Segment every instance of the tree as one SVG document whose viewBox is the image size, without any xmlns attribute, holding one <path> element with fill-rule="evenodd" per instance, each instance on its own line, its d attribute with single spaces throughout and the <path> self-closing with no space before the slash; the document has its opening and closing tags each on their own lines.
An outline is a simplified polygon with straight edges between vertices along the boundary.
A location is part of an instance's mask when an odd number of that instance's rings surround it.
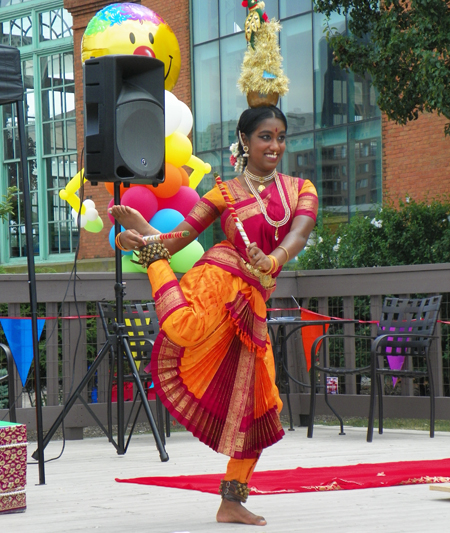
<svg viewBox="0 0 450 533">
<path fill-rule="evenodd" d="M 7 220 L 8 215 L 14 215 L 14 206 L 17 202 L 16 198 L 16 194 L 18 190 L 16 187 L 9 187 L 7 190 L 7 195 L 2 196 L 5 200 L 2 202 L 0 202 L 0 220 Z"/>
<path fill-rule="evenodd" d="M 315 0 L 315 10 L 326 15 L 328 22 L 333 12 L 348 15 L 348 34 L 341 35 L 333 28 L 328 25 L 325 31 L 328 41 L 334 52 L 335 60 L 342 69 L 349 69 L 363 77 L 367 71 L 372 77 L 373 85 L 379 93 L 378 106 L 389 118 L 402 125 L 417 118 L 421 112 L 435 112 L 450 120 L 450 94 L 448 90 L 450 79 L 450 6 L 447 0 L 352 0 Z M 445 125 L 445 134 L 450 134 L 450 122 Z"/>
</svg>

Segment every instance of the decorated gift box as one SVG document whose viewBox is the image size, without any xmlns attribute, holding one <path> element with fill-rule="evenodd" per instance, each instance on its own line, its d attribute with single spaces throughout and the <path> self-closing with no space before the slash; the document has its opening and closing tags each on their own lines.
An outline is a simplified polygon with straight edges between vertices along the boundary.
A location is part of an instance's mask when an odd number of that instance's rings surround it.
<svg viewBox="0 0 450 533">
<path fill-rule="evenodd" d="M 26 496 L 25 492 L 26 478 L 27 454 L 27 434 L 25 425 L 0 421 L 0 513 L 24 512 L 26 508 Z"/>
</svg>

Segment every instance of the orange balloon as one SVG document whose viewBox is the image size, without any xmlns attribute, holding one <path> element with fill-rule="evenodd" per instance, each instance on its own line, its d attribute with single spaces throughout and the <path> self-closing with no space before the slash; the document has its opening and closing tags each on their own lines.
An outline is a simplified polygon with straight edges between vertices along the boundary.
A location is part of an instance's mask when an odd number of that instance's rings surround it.
<svg viewBox="0 0 450 533">
<path fill-rule="evenodd" d="M 182 178 L 182 186 L 189 186 L 189 176 L 186 171 L 183 167 L 179 167 L 178 170 L 180 171 Z"/>
<path fill-rule="evenodd" d="M 114 196 L 114 183 L 112 182 L 104 182 L 105 186 L 106 190 L 112 195 L 110 196 Z M 129 189 L 124 187 L 123 183 L 121 183 L 120 186 L 120 197 L 124 196 L 122 195 Z"/>
<path fill-rule="evenodd" d="M 165 179 L 164 183 L 160 184 L 156 187 L 149 185 L 147 186 L 157 197 L 162 198 L 169 198 L 175 195 L 179 190 L 182 184 L 182 175 L 179 168 L 170 163 L 166 162 L 165 167 Z"/>
</svg>

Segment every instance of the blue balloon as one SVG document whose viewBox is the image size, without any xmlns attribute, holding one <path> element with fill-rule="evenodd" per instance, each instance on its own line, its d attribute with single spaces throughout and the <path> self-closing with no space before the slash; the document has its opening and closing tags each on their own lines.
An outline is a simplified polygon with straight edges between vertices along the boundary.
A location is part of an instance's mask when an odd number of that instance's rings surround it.
<svg viewBox="0 0 450 533">
<path fill-rule="evenodd" d="M 115 251 L 115 226 L 112 226 L 112 227 L 109 234 L 109 242 L 113 250 Z M 134 252 L 131 251 L 127 252 L 123 252 L 122 250 L 122 255 L 130 255 Z M 121 226 L 121 232 L 125 231 L 125 228 Z"/>
<path fill-rule="evenodd" d="M 162 209 L 155 214 L 149 222 L 151 226 L 152 226 L 162 233 L 167 233 L 173 230 L 177 225 L 183 221 L 185 217 L 178 211 L 170 208 Z"/>
</svg>

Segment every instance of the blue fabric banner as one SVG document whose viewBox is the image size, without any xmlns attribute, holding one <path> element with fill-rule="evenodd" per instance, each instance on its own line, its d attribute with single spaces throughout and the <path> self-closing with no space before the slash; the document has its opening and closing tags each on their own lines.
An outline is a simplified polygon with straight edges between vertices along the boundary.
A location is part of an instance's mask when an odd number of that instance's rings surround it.
<svg viewBox="0 0 450 533">
<path fill-rule="evenodd" d="M 21 319 L 23 318 L 0 318 L 0 322 L 3 328 L 7 341 L 15 362 L 23 386 L 24 386 L 33 360 L 33 347 L 32 324 L 31 318 Z M 45 319 L 37 319 L 38 340 L 40 339 L 45 322 Z"/>
</svg>

